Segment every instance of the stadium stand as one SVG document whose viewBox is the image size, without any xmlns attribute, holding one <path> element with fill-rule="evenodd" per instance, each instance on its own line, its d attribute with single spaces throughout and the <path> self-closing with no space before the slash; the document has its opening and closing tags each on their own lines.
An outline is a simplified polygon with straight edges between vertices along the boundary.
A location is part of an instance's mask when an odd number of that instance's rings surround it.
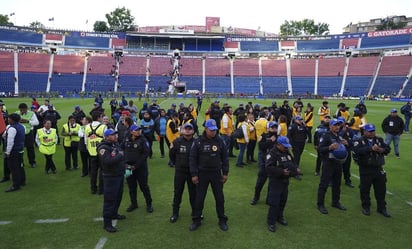
<svg viewBox="0 0 412 249">
<path fill-rule="evenodd" d="M 13 61 L 14 57 L 14 53 L 9 51 L 0 51 L 0 60 L 1 70 L 0 72 L 14 72 L 14 63 Z"/>
<path fill-rule="evenodd" d="M 359 33 L 355 35 L 343 35 L 283 40 L 276 37 L 234 37 L 220 35 L 194 36 L 167 36 L 163 35 L 86 33 L 82 32 L 39 32 L 17 28 L 15 30 L 0 28 L 0 92 L 14 91 L 14 81 L 18 82 L 20 91 L 31 92 L 44 92 L 51 73 L 51 90 L 64 94 L 76 94 L 81 90 L 84 74 L 86 74 L 86 91 L 112 91 L 114 87 L 115 58 L 113 49 L 120 49 L 122 55 L 119 61 L 119 90 L 132 92 L 145 91 L 147 59 L 149 62 L 150 89 L 165 91 L 171 79 L 172 66 L 170 52 L 176 48 L 182 51 L 181 65 L 179 79 L 187 83 L 189 89 L 201 90 L 203 86 L 203 60 L 205 64 L 206 92 L 227 93 L 231 91 L 230 62 L 226 57 L 228 52 L 233 52 L 234 89 L 236 93 L 257 94 L 261 85 L 266 93 L 288 93 L 288 76 L 290 77 L 294 94 L 310 95 L 315 92 L 316 63 L 318 62 L 318 83 L 317 94 L 322 95 L 336 95 L 344 82 L 343 95 L 362 96 L 370 89 L 375 73 L 377 77 L 372 94 L 393 94 L 399 91 L 412 67 L 412 56 L 406 52 L 384 53 L 389 49 L 405 49 L 411 46 L 411 34 L 399 35 L 395 33 Z M 17 48 L 18 72 L 14 72 L 14 52 Z M 55 53 L 51 71 L 49 72 L 51 53 Z M 87 55 L 87 72 L 84 72 L 85 54 Z M 408 84 L 405 90 L 412 88 Z"/>
</svg>

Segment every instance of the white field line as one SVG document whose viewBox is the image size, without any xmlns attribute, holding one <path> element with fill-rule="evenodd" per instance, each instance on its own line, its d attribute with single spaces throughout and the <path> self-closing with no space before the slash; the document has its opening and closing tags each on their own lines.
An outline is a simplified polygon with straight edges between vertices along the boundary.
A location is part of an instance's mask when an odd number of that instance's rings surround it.
<svg viewBox="0 0 412 249">
<path fill-rule="evenodd" d="M 12 221 L 0 221 L 0 225 L 6 225 L 12 223 Z"/>
<path fill-rule="evenodd" d="M 105 237 L 101 237 L 95 247 L 95 249 L 102 249 L 107 241 L 107 238 Z"/>
<path fill-rule="evenodd" d="M 66 218 L 61 218 L 63 219 L 40 219 L 35 221 L 35 223 L 40 223 L 38 224 L 47 223 L 61 223 L 66 222 L 70 219 Z"/>
</svg>

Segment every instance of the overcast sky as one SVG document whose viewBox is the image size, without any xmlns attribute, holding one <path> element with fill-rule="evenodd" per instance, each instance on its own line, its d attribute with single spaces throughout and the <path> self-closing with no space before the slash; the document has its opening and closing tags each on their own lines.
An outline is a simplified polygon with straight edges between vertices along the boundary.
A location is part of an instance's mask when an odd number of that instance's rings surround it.
<svg viewBox="0 0 412 249">
<path fill-rule="evenodd" d="M 412 16 L 412 0 L 346 0 L 342 1 L 310 0 L 299 1 L 295 0 L 285 0 L 281 1 L 269 0 L 240 1 L 218 0 L 195 1 L 191 0 L 174 0 L 170 1 L 160 0 L 98 0 L 40 0 L 36 1 L 20 0 L 0 0 L 0 14 L 7 15 L 15 13 L 10 19 L 14 24 L 28 26 L 31 22 L 39 21 L 48 27 L 76 30 L 92 30 L 95 21 L 106 21 L 105 14 L 123 6 L 131 10 L 131 14 L 135 17 L 135 24 L 141 26 L 172 25 L 205 25 L 205 16 L 220 17 L 220 26 L 242 28 L 257 29 L 278 34 L 280 25 L 286 20 L 295 20 L 312 19 L 317 23 L 328 23 L 332 34 L 341 34 L 343 28 L 350 23 L 364 22 L 376 18 L 383 18 L 393 15 L 404 15 L 408 17 Z M 53 17 L 55 21 L 47 21 Z"/>
</svg>

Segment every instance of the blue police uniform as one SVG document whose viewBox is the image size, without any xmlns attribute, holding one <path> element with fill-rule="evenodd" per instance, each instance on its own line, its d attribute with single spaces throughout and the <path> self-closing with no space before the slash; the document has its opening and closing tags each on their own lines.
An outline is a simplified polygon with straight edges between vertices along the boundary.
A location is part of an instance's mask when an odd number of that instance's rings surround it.
<svg viewBox="0 0 412 249">
<path fill-rule="evenodd" d="M 211 185 L 215 198 L 217 215 L 219 219 L 219 224 L 223 230 L 227 230 L 226 222 L 228 218 L 225 214 L 224 207 L 224 200 L 222 176 L 227 176 L 229 171 L 229 163 L 227 150 L 223 140 L 217 135 L 210 139 L 207 136 L 205 131 L 202 136 L 196 139 L 191 149 L 189 162 L 190 168 L 190 172 L 192 177 L 198 176 L 199 183 L 197 184 L 195 206 L 192 216 L 193 223 L 195 226 L 190 230 L 195 230 L 200 225 L 202 213 L 204 206 L 204 202 L 209 184 Z M 211 119 L 214 126 L 214 130 L 217 130 L 216 124 L 215 120 Z"/>
<path fill-rule="evenodd" d="M 314 136 L 314 144 L 315 148 L 319 146 L 319 141 L 323 134 L 327 132 L 329 130 L 329 126 L 330 125 L 323 122 L 316 128 Z M 321 169 L 322 163 L 322 154 L 317 151 L 317 155 L 315 171 L 315 175 L 319 175 Z"/>
<path fill-rule="evenodd" d="M 127 210 L 129 213 L 138 207 L 137 200 L 137 184 L 139 184 L 140 189 L 143 194 L 145 199 L 148 212 L 153 212 L 152 203 L 152 199 L 150 189 L 148 183 L 148 166 L 147 159 L 149 155 L 150 147 L 149 143 L 145 137 L 146 136 L 141 135 L 137 137 L 133 140 L 130 132 L 126 137 L 123 145 L 125 154 L 125 160 L 127 167 L 132 170 L 132 174 L 126 178 L 128 184 L 131 203 Z M 136 127 L 135 125 L 131 127 Z"/>
<path fill-rule="evenodd" d="M 371 207 L 370 189 L 373 184 L 377 205 L 377 211 L 386 217 L 390 217 L 386 210 L 386 204 L 385 200 L 386 190 L 386 173 L 383 168 L 385 161 L 384 156 L 390 153 L 390 147 L 385 143 L 381 137 L 374 136 L 370 139 L 364 135 L 360 139 L 355 141 L 354 146 L 354 152 L 358 155 L 358 160 L 360 179 L 360 197 L 363 210 L 361 211 L 366 215 L 370 215 L 370 205 Z M 381 149 L 379 152 L 372 149 L 373 146 L 377 146 Z M 365 126 L 365 130 L 369 128 L 369 124 Z M 374 125 L 373 130 L 374 132 Z"/>
<path fill-rule="evenodd" d="M 270 205 L 267 217 L 267 222 L 269 230 L 273 232 L 275 231 L 275 225 L 276 219 L 280 224 L 286 225 L 287 223 L 283 215 L 288 197 L 289 177 L 294 177 L 298 175 L 297 170 L 297 166 L 292 156 L 288 150 L 284 151 L 279 150 L 277 147 L 273 147 L 267 155 L 265 164 L 267 173 L 269 178 L 269 189 L 267 201 L 269 207 Z M 284 175 L 284 169 L 288 169 L 290 173 L 289 175 Z M 290 147 L 290 144 L 286 144 L 286 146 Z"/>
<path fill-rule="evenodd" d="M 260 198 L 261 191 L 268 178 L 265 166 L 267 153 L 273 148 L 276 143 L 276 140 L 272 142 L 271 138 L 273 135 L 276 139 L 277 138 L 277 134 L 273 132 L 268 132 L 270 133 L 266 133 L 262 134 L 261 139 L 258 144 L 259 148 L 258 172 L 258 176 L 256 181 L 255 188 L 254 196 L 251 202 L 251 205 L 255 205 Z"/>
<path fill-rule="evenodd" d="M 346 208 L 340 204 L 340 191 L 342 172 L 342 162 L 334 157 L 333 153 L 329 149 L 330 145 L 335 143 L 342 144 L 342 137 L 329 131 L 324 133 L 319 142 L 318 150 L 321 155 L 322 159 L 322 173 L 318 189 L 317 202 L 318 208 L 322 213 L 327 214 L 327 211 L 324 206 L 324 201 L 326 192 L 328 187 L 331 182 L 332 184 L 332 206 L 342 210 L 346 210 Z"/>
<path fill-rule="evenodd" d="M 104 188 L 104 202 L 103 209 L 104 229 L 110 232 L 115 232 L 116 230 L 112 225 L 112 219 L 124 219 L 125 217 L 118 214 L 118 211 L 122 198 L 125 167 L 124 158 L 124 154 L 122 150 L 118 144 L 103 140 L 97 147 L 99 161 L 101 162 L 103 178 Z M 106 131 L 112 131 L 111 129 Z"/>
<path fill-rule="evenodd" d="M 169 152 L 170 161 L 175 165 L 174 186 L 173 213 L 170 219 L 171 222 L 175 222 L 179 215 L 179 210 L 182 199 L 182 195 L 185 187 L 185 183 L 187 183 L 189 195 L 189 199 L 192 210 L 192 214 L 194 207 L 195 203 L 196 191 L 196 186 L 192 183 L 189 167 L 189 156 L 192 145 L 194 141 L 194 138 L 187 139 L 182 136 L 173 141 L 172 145 Z"/>
</svg>

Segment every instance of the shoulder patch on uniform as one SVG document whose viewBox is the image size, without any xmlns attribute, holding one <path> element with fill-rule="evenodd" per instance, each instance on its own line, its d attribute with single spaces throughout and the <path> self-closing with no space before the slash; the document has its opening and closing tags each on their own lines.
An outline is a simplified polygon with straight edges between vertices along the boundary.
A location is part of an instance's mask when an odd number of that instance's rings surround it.
<svg viewBox="0 0 412 249">
<path fill-rule="evenodd" d="M 354 146 L 356 146 L 360 143 L 357 141 L 356 141 L 354 142 Z"/>
<path fill-rule="evenodd" d="M 104 155 L 105 151 L 104 147 L 103 149 L 100 149 L 99 152 L 100 155 Z"/>
<path fill-rule="evenodd" d="M 269 154 L 268 155 L 267 153 L 266 158 L 268 161 L 271 157 L 271 155 Z"/>
<path fill-rule="evenodd" d="M 214 151 L 214 152 L 218 150 L 217 146 L 215 145 L 212 146 L 212 151 Z"/>
<path fill-rule="evenodd" d="M 323 140 L 323 137 L 321 137 L 319 141 L 320 142 L 324 141 Z"/>
</svg>

